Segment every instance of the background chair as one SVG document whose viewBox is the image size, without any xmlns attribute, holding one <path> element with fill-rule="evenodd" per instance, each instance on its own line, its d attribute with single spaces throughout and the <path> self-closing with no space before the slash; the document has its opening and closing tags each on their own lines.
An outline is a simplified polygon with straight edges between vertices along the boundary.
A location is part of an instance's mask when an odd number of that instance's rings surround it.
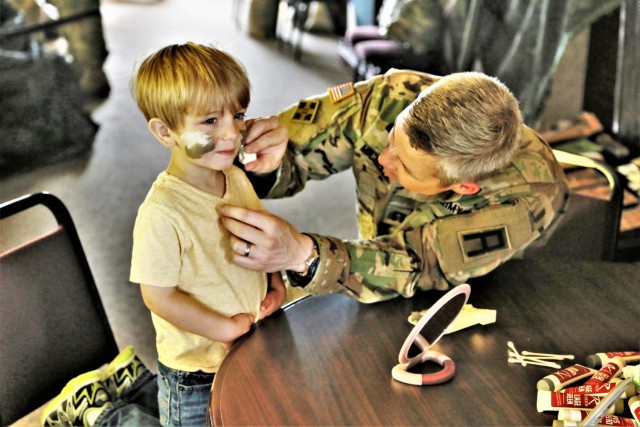
<svg viewBox="0 0 640 427">
<path fill-rule="evenodd" d="M 386 37 L 379 26 L 371 25 L 359 26 L 348 29 L 338 45 L 338 53 L 342 60 L 353 69 L 353 82 L 364 80 L 376 74 L 383 74 L 391 68 L 406 69 L 435 72 L 440 71 L 427 62 L 427 54 L 416 54 L 409 45 Z"/>
<path fill-rule="evenodd" d="M 623 188 L 619 178 L 614 169 L 605 163 L 582 156 L 557 150 L 553 150 L 556 157 L 560 163 L 574 167 L 593 169 L 604 175 L 608 182 L 610 190 L 609 198 L 603 199 L 570 191 L 569 204 L 566 211 L 559 221 L 554 232 L 542 246 L 531 247 L 525 252 L 525 256 L 562 256 L 577 259 L 613 261 L 616 257 L 620 222 L 623 203 Z"/>
<path fill-rule="evenodd" d="M 82 373 L 95 369 L 112 360 L 118 353 L 118 348 L 103 307 L 88 263 L 69 212 L 59 199 L 49 193 L 36 193 L 0 205 L 0 220 L 10 222 L 13 226 L 22 227 L 19 215 L 39 205 L 46 206 L 54 216 L 58 225 L 45 234 L 18 245 L 0 254 L 0 293 L 2 297 L 0 301 L 0 425 L 8 425 L 33 411 L 58 394 L 70 379 Z"/>
<path fill-rule="evenodd" d="M 443 53 L 443 34 L 446 21 L 442 3 L 436 0 L 405 0 L 401 1 L 389 0 L 368 0 L 369 5 L 375 7 L 374 17 L 369 10 L 369 19 L 358 24 L 358 12 L 357 7 L 362 6 L 363 1 L 353 4 L 356 17 L 356 24 L 349 27 L 338 45 L 338 53 L 341 59 L 353 69 L 353 81 L 366 80 L 376 74 L 383 74 L 391 68 L 416 70 L 444 76 L 445 60 Z"/>
<path fill-rule="evenodd" d="M 346 16 L 347 0 L 280 0 L 280 3 L 286 4 L 286 12 L 278 15 L 278 21 L 276 35 L 278 42 L 278 46 L 281 50 L 287 45 L 291 46 L 293 50 L 293 57 L 295 61 L 300 61 L 302 54 L 302 37 L 304 32 L 306 32 L 306 24 L 309 17 L 311 3 L 318 3 L 324 5 L 331 18 L 331 22 L 334 28 L 333 32 L 338 35 L 344 34 L 346 27 Z"/>
</svg>

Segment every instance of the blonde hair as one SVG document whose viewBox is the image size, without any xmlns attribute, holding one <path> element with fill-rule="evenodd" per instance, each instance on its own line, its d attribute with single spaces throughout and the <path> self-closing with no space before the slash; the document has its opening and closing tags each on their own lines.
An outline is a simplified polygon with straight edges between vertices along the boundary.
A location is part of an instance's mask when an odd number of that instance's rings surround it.
<svg viewBox="0 0 640 427">
<path fill-rule="evenodd" d="M 438 158 L 439 169 L 438 176 L 443 185 L 480 180 L 507 166 L 519 148 L 522 129 L 522 119 L 518 102 L 505 85 L 495 78 L 476 72 L 465 72 L 447 75 L 424 91 L 411 107 L 404 129 L 413 148 L 422 150 Z"/>
<path fill-rule="evenodd" d="M 227 107 L 235 110 L 248 107 L 250 100 L 250 84 L 244 67 L 230 55 L 214 47 L 188 42 L 184 44 L 177 44 L 166 46 L 146 58 L 139 66 L 133 88 L 138 106 L 148 121 L 152 118 L 159 118 L 171 129 L 175 130 L 182 126 L 185 114 L 205 114 L 213 110 Z"/>
</svg>

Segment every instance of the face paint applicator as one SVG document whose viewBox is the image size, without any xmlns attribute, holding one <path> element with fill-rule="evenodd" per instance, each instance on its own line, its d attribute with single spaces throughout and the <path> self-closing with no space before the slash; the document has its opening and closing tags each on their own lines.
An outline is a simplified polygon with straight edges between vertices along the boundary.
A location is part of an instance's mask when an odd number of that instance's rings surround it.
<svg viewBox="0 0 640 427">
<path fill-rule="evenodd" d="M 246 129 L 244 129 L 240 131 L 242 136 L 241 146 L 239 152 L 239 159 L 242 164 L 246 164 L 250 162 L 254 161 L 258 158 L 256 153 L 246 153 L 244 149 L 247 143 L 246 140 L 247 133 Z"/>
</svg>

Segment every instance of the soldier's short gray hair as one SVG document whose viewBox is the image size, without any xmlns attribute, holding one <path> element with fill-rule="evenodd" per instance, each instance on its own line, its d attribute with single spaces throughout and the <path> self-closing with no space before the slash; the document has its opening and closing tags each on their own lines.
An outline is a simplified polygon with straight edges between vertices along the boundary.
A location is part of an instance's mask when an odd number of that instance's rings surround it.
<svg viewBox="0 0 640 427">
<path fill-rule="evenodd" d="M 478 72 L 463 72 L 449 75 L 444 77 L 424 91 L 411 107 L 405 125 L 405 131 L 413 148 L 425 151 L 439 159 L 439 177 L 444 185 L 469 181 L 477 181 L 507 166 L 519 147 L 522 130 L 522 119 L 518 102 L 506 86 L 497 79 Z"/>
</svg>

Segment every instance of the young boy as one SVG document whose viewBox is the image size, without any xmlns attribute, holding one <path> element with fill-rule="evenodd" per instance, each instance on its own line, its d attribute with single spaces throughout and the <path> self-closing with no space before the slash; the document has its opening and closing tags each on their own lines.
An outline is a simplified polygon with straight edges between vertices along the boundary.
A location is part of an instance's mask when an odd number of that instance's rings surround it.
<svg viewBox="0 0 640 427">
<path fill-rule="evenodd" d="M 220 224 L 217 211 L 221 205 L 237 204 L 254 209 L 264 209 L 242 170 L 233 165 L 246 134 L 245 115 L 250 99 L 250 85 L 244 69 L 233 57 L 215 48 L 190 42 L 185 44 L 167 46 L 145 59 L 140 66 L 135 80 L 135 96 L 139 107 L 147 119 L 150 132 L 172 153 L 169 165 L 157 178 L 139 210 L 135 225 L 130 281 L 140 284 L 143 300 L 151 312 L 157 336 L 160 421 L 164 425 L 205 425 L 208 401 L 214 375 L 233 342 L 248 331 L 253 323 L 272 313 L 282 305 L 285 297 L 284 285 L 279 273 L 266 274 L 239 267 L 232 262 L 228 232 Z M 245 256 L 250 256 L 251 244 L 246 244 Z"/>
</svg>

